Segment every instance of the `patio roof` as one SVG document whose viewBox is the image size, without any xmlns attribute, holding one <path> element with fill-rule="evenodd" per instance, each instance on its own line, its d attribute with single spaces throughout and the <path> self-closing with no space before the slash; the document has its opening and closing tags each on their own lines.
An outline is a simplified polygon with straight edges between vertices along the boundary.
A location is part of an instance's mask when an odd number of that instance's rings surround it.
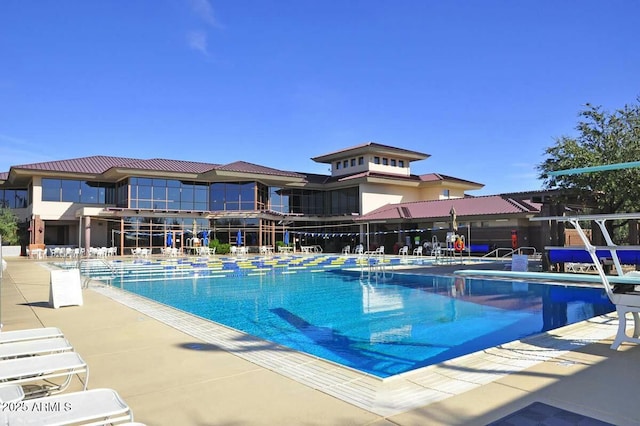
<svg viewBox="0 0 640 426">
<path fill-rule="evenodd" d="M 524 201 L 498 195 L 490 196 L 472 197 L 440 200 L 411 202 L 385 205 L 358 218 L 357 221 L 423 219 L 445 219 L 449 217 L 451 208 L 455 208 L 458 217 L 471 216 L 528 214 L 539 214 L 541 205 L 530 201 Z"/>
</svg>

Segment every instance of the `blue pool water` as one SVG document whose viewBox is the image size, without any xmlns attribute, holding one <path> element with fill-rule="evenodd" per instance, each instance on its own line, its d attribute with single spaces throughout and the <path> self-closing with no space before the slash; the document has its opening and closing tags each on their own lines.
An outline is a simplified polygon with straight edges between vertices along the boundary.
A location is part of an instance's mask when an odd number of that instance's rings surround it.
<svg viewBox="0 0 640 426">
<path fill-rule="evenodd" d="M 501 281 L 444 276 L 407 275 L 395 274 L 392 280 L 361 278 L 361 274 L 344 271 L 322 272 L 301 271 L 294 274 L 278 273 L 251 276 L 244 274 L 220 278 L 208 275 L 185 277 L 173 271 L 167 271 L 151 280 L 120 278 L 113 282 L 114 286 L 282 345 L 384 378 L 397 374 L 457 357 L 613 311 L 613 307 L 601 290 L 534 283 Z"/>
</svg>

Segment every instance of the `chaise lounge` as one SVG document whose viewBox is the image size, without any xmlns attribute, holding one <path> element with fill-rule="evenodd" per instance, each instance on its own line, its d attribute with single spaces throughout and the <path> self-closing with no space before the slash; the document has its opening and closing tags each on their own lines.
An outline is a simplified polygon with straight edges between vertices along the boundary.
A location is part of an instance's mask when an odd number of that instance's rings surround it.
<svg viewBox="0 0 640 426">
<path fill-rule="evenodd" d="M 133 422 L 133 413 L 129 407 L 113 389 L 94 389 L 27 400 L 13 401 L 12 405 L 21 409 L 13 410 L 3 410 L 0 414 L 0 424 L 21 425 L 19 424 L 58 426 L 75 424 L 92 425 L 110 425 L 125 422 Z M 8 401 L 0 401 L 5 405 Z M 59 409 L 50 409 L 54 407 Z"/>
</svg>

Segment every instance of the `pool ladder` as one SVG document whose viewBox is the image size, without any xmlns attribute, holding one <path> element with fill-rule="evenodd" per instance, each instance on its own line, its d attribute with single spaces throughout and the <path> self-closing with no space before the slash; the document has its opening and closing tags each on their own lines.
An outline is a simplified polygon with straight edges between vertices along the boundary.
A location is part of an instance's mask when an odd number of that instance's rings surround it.
<svg viewBox="0 0 640 426">
<path fill-rule="evenodd" d="M 361 279 L 365 278 L 365 271 L 367 276 L 367 280 L 371 280 L 372 276 L 376 280 L 385 280 L 393 278 L 393 265 L 384 263 L 384 255 L 369 255 L 364 257 L 366 260 L 366 264 L 360 262 L 361 270 Z M 388 267 L 390 267 L 391 271 L 387 271 Z"/>
<path fill-rule="evenodd" d="M 108 278 L 107 282 L 110 286 L 112 280 L 118 275 L 118 272 L 112 264 L 106 260 L 102 259 L 88 258 L 79 259 L 77 263 L 77 268 L 80 270 L 81 274 L 84 278 L 82 285 L 83 288 L 88 288 L 90 281 L 94 278 L 103 278 L 103 273 L 106 269 Z M 92 276 L 92 272 L 98 272 L 99 276 Z M 83 264 L 86 267 L 83 274 Z"/>
</svg>

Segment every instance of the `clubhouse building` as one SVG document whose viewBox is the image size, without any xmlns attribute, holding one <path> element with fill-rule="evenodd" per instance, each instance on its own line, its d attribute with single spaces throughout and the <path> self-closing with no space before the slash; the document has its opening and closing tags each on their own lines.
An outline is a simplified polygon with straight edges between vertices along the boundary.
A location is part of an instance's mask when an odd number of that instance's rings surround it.
<svg viewBox="0 0 640 426">
<path fill-rule="evenodd" d="M 0 172 L 0 203 L 14 212 L 19 219 L 24 246 L 116 247 L 119 254 L 128 254 L 130 248 L 146 248 L 157 254 L 168 244 L 179 248 L 192 238 L 218 239 L 221 243 L 240 244 L 249 247 L 274 246 L 290 235 L 292 245 L 319 245 L 326 252 L 339 252 L 344 247 L 362 243 L 368 250 L 384 245 L 388 254 L 396 244 L 412 246 L 436 239 L 443 242 L 454 214 L 459 233 L 466 235 L 471 247 L 480 252 L 492 247 L 530 246 L 542 249 L 539 223 L 527 220 L 540 213 L 543 204 L 531 201 L 536 192 L 474 197 L 466 192 L 483 188 L 482 184 L 436 173 L 417 175 L 411 173 L 411 163 L 428 159 L 429 154 L 371 142 L 311 158 L 316 162 L 330 165 L 331 174 L 325 175 L 277 169 L 240 161 L 227 164 L 204 163 L 169 159 L 143 159 L 103 156 L 95 156 L 12 166 L 8 172 Z"/>
</svg>

